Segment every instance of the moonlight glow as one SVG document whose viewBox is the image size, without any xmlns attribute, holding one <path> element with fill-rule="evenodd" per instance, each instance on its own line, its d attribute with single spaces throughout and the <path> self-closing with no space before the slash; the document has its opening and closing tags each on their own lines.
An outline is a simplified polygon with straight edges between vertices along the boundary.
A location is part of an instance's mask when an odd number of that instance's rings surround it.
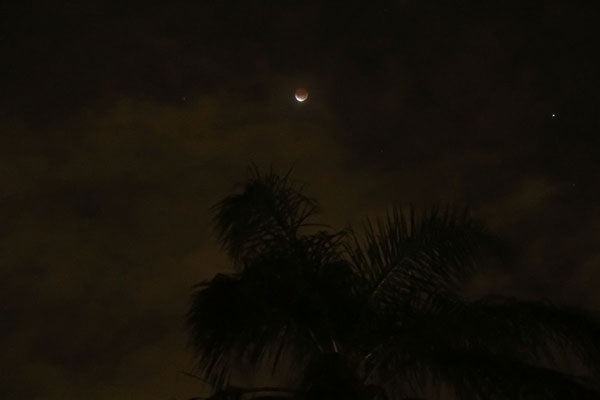
<svg viewBox="0 0 600 400">
<path fill-rule="evenodd" d="M 295 92 L 295 99 L 299 102 L 303 102 L 307 100 L 308 96 L 308 92 L 306 89 L 302 88 L 298 88 Z"/>
</svg>

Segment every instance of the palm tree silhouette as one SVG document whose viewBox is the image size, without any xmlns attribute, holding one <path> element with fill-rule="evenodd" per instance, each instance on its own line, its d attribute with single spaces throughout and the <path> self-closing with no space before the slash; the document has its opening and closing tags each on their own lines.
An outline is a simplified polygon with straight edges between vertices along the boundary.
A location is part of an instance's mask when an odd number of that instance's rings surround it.
<svg viewBox="0 0 600 400">
<path fill-rule="evenodd" d="M 455 399 L 600 399 L 597 382 L 600 375 L 600 324 L 593 314 L 580 309 L 496 296 L 472 301 L 459 295 L 460 284 L 486 259 L 505 255 L 503 246 L 466 212 L 433 208 L 421 213 L 393 208 L 384 219 L 366 222 L 360 234 L 351 229 L 335 232 L 313 221 L 319 210 L 316 201 L 304 195 L 301 187 L 287 175 L 261 174 L 255 167 L 242 192 L 227 197 L 214 206 L 216 228 L 221 242 L 236 267 L 236 273 L 217 274 L 212 280 L 196 285 L 187 319 L 191 346 L 195 352 L 199 372 L 215 389 L 214 399 L 232 399 L 262 397 L 326 399 L 415 399 L 442 388 L 451 388 Z M 297 381 L 288 388 L 241 388 L 232 385 L 229 378 L 240 364 L 279 366 L 283 360 L 294 362 Z M 571 375 L 557 370 L 556 355 L 565 350 L 586 367 L 587 377 Z"/>
</svg>

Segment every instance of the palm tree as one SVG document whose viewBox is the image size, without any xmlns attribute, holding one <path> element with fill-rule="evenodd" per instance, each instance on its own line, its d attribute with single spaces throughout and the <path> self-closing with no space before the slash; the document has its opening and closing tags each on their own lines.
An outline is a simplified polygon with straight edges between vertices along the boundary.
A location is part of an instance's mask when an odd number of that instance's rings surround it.
<svg viewBox="0 0 600 400">
<path fill-rule="evenodd" d="M 269 172 L 263 175 L 255 168 L 241 193 L 226 197 L 214 206 L 216 231 L 235 268 L 235 273 L 216 275 L 213 279 L 195 286 L 187 322 L 200 376 L 216 388 L 214 398 L 254 397 L 262 392 L 265 396 L 325 399 L 341 398 L 367 400 L 423 398 L 426 394 L 449 387 L 458 399 L 600 399 L 597 382 L 600 375 L 600 322 L 591 314 L 581 309 L 495 296 L 472 301 L 460 296 L 460 285 L 482 262 L 505 254 L 502 244 L 487 233 L 482 225 L 466 212 L 433 208 L 421 213 L 393 208 L 383 220 L 367 221 L 359 234 L 351 229 L 336 232 L 313 221 L 319 210 L 316 201 L 303 194 L 302 187 L 288 177 Z M 285 388 L 242 388 L 231 385 L 230 375 L 242 364 L 276 368 L 284 361 L 296 365 L 295 384 Z M 557 355 L 566 351 L 586 367 L 587 377 L 575 376 L 557 370 Z"/>
</svg>

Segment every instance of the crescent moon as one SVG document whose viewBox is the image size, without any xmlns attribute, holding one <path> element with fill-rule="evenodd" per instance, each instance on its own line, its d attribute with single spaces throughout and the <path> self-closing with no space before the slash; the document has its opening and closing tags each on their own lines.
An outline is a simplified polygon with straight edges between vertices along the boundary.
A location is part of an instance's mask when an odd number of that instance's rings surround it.
<svg viewBox="0 0 600 400">
<path fill-rule="evenodd" d="M 295 99 L 299 102 L 303 102 L 307 100 L 308 96 L 308 92 L 307 90 L 303 88 L 300 88 L 296 90 L 295 95 Z"/>
</svg>

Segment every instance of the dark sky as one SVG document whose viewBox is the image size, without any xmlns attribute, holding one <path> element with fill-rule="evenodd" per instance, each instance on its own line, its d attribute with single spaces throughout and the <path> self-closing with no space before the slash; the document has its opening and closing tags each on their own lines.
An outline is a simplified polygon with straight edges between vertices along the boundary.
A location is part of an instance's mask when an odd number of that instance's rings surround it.
<svg viewBox="0 0 600 400">
<path fill-rule="evenodd" d="M 476 277 L 470 288 L 476 293 L 497 292 L 600 309 L 600 179 L 598 18 L 591 10 L 570 1 L 390 1 L 341 2 L 224 0 L 181 3 L 128 2 L 124 5 L 90 1 L 3 6 L 1 30 L 0 165 L 0 397 L 10 399 L 164 399 L 198 395 L 197 383 L 176 373 L 190 367 L 183 321 L 191 285 L 229 268 L 210 231 L 208 208 L 244 179 L 248 162 L 285 171 L 295 164 L 295 177 L 308 183 L 308 193 L 322 200 L 324 222 L 340 227 L 383 212 L 391 203 L 425 205 L 437 202 L 468 204 L 490 229 L 520 250 L 519 258 L 509 270 L 492 269 Z M 307 87 L 311 98 L 301 105 L 292 100 L 295 87 Z"/>
</svg>

